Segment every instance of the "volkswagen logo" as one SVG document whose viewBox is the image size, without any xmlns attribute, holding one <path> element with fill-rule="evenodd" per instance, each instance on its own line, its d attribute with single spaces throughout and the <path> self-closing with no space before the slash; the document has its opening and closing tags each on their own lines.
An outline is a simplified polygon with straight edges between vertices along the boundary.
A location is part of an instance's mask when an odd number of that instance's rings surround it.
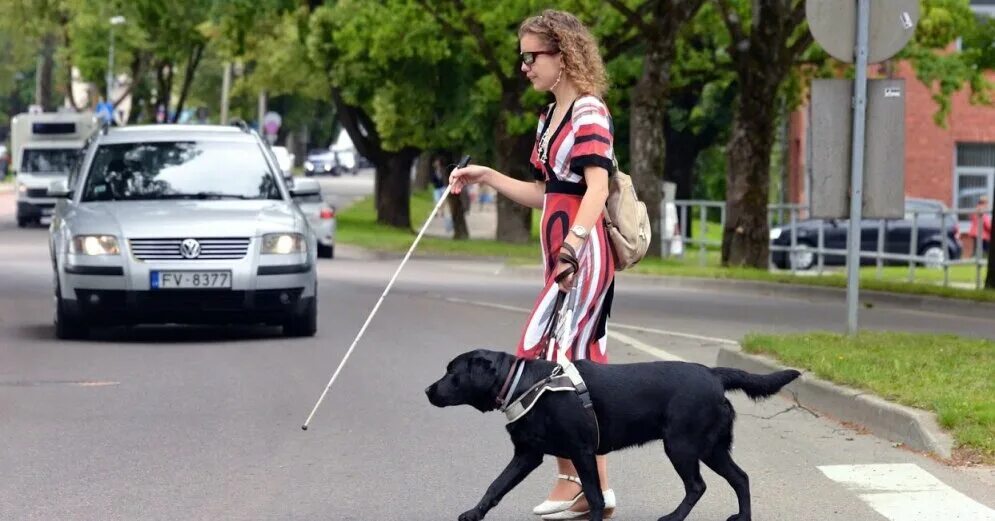
<svg viewBox="0 0 995 521">
<path fill-rule="evenodd" d="M 195 259 L 201 254 L 201 245 L 196 239 L 185 239 L 180 246 L 180 254 L 187 259 Z"/>
</svg>

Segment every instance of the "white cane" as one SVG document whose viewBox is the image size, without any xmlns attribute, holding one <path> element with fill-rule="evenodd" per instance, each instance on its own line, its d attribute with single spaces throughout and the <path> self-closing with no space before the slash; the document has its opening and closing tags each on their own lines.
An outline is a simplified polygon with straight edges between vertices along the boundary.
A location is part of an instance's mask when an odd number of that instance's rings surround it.
<svg viewBox="0 0 995 521">
<path fill-rule="evenodd" d="M 310 414 L 302 426 L 302 430 L 307 430 L 309 424 L 326 395 L 343 368 L 383 301 L 401 271 L 441 206 L 446 201 L 451 189 L 452 184 L 447 184 L 444 192 L 422 227 L 410 248 L 400 264 L 368 317 L 336 370 L 332 376 Z M 462 158 L 456 168 L 464 168 L 470 162 L 470 156 L 468 155 Z"/>
</svg>

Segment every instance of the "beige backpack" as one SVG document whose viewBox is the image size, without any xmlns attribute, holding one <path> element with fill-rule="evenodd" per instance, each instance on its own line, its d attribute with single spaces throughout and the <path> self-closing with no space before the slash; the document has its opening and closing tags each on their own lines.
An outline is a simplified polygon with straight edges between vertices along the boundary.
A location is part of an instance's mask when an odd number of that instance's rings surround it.
<svg viewBox="0 0 995 521">
<path fill-rule="evenodd" d="M 639 200 L 630 176 L 618 169 L 617 161 L 615 161 L 615 174 L 609 178 L 609 192 L 604 213 L 605 226 L 612 244 L 615 257 L 615 270 L 620 271 L 628 268 L 639 262 L 645 255 L 648 249 L 651 237 L 651 227 L 645 203 Z"/>
</svg>

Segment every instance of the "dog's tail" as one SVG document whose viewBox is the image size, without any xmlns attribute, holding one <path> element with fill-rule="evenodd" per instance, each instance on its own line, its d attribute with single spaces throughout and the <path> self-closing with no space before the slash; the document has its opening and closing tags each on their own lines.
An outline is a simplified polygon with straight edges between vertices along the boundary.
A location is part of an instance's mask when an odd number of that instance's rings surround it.
<svg viewBox="0 0 995 521">
<path fill-rule="evenodd" d="M 736 369 L 717 367 L 709 370 L 720 379 L 725 390 L 741 390 L 754 400 L 768 397 L 776 393 L 783 387 L 798 377 L 800 373 L 795 370 L 785 370 L 765 375 L 759 375 Z"/>
</svg>

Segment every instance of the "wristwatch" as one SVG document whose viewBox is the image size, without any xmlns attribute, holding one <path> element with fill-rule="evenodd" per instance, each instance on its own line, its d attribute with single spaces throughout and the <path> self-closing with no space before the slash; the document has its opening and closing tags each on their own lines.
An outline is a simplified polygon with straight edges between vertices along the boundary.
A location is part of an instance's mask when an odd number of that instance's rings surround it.
<svg viewBox="0 0 995 521">
<path fill-rule="evenodd" d="M 570 228 L 570 232 L 576 236 L 581 239 L 586 239 L 589 233 L 587 229 L 580 225 L 575 225 Z"/>
</svg>

